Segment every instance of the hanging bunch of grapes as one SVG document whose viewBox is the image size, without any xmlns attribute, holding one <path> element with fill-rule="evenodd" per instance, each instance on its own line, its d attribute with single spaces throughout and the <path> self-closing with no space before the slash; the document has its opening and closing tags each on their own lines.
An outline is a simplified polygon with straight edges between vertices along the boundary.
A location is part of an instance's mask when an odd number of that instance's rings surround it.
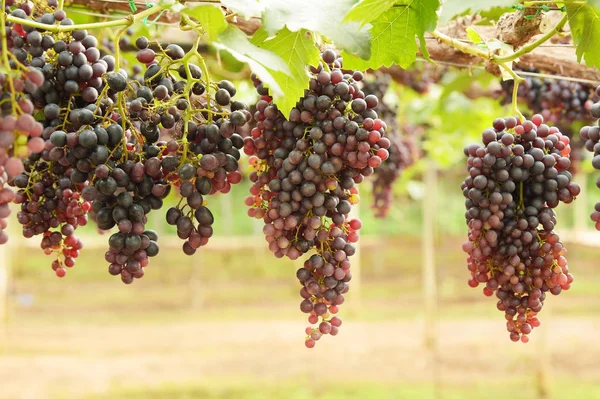
<svg viewBox="0 0 600 399">
<path fill-rule="evenodd" d="M 138 74 L 132 77 L 121 67 L 118 55 L 103 54 L 98 48 L 98 39 L 81 28 L 57 34 L 49 30 L 31 28 L 24 24 L 7 24 L 11 69 L 2 78 L 4 104 L 2 126 L 4 132 L 0 160 L 5 169 L 0 194 L 0 217 L 6 217 L 4 205 L 13 196 L 4 185 L 7 181 L 17 188 L 15 199 L 21 208 L 17 216 L 25 237 L 41 236 L 41 246 L 47 254 L 56 254 L 51 266 L 60 278 L 74 265 L 83 243 L 73 234 L 78 227 L 87 224 L 89 215 L 101 230 L 118 229 L 108 239 L 108 250 L 105 256 L 109 272 L 128 284 L 144 275 L 144 268 L 159 251 L 157 233 L 146 228 L 149 212 L 163 207 L 163 200 L 175 187 L 184 199 L 167 211 L 167 222 L 176 226 L 185 253 L 191 255 L 212 236 L 213 215 L 207 205 L 207 197 L 216 193 L 225 193 L 242 179 L 237 165 L 244 139 L 237 133 L 252 118 L 245 104 L 233 100 L 237 90 L 230 81 L 211 82 L 197 51 L 185 53 L 180 46 L 173 44 L 153 50 L 145 36 L 136 39 L 138 65 L 133 68 Z M 73 21 L 53 2 L 31 7 L 16 4 L 9 8 L 12 16 L 26 20 L 34 20 L 50 26 L 73 26 Z M 42 118 L 37 122 L 31 115 L 38 111 Z M 12 160 L 26 156 L 22 164 Z"/>
<path fill-rule="evenodd" d="M 361 221 L 350 217 L 351 207 L 359 201 L 357 186 L 389 157 L 390 140 L 384 136 L 387 127 L 375 110 L 379 103 L 377 96 L 365 94 L 359 87 L 364 75 L 359 71 L 343 72 L 341 59 L 331 50 L 323 51 L 321 64 L 311 70 L 310 87 L 287 118 L 280 112 L 269 96 L 267 88 L 254 76 L 254 82 L 261 99 L 256 106 L 255 119 L 259 122 L 244 143 L 244 149 L 255 169 L 250 176 L 253 183 L 246 201 L 251 217 L 263 219 L 265 225 L 263 229 L 270 250 L 278 257 L 298 258 L 313 251 L 296 275 L 302 287 L 300 293 L 303 299 L 299 307 L 314 327 L 307 327 L 306 346 L 312 348 L 323 334 L 337 335 L 342 320 L 337 316 L 339 306 L 344 302 L 351 278 L 350 257 L 355 254 Z"/>
<path fill-rule="evenodd" d="M 376 169 L 371 179 L 372 184 L 373 202 L 371 206 L 375 213 L 376 217 L 383 218 L 387 216 L 390 210 L 394 197 L 393 187 L 406 168 L 410 167 L 420 156 L 417 140 L 423 135 L 423 127 L 406 123 L 399 129 L 398 124 L 396 107 L 388 105 L 384 97 L 389 87 L 391 80 L 390 74 L 375 73 L 374 79 L 363 79 L 363 92 L 368 95 L 374 95 L 381 99 L 375 109 L 379 116 L 385 123 L 387 127 L 386 135 L 390 141 L 389 157 L 380 167 Z"/>
<path fill-rule="evenodd" d="M 566 250 L 554 229 L 557 221 L 554 209 L 560 202 L 569 203 L 581 192 L 579 186 L 572 181 L 570 154 L 570 140 L 556 128 L 545 125 L 540 115 L 536 115 L 520 124 L 514 117 L 495 120 L 492 128 L 485 130 L 482 135 L 483 145 L 473 144 L 465 148 L 468 175 L 461 187 L 465 198 L 468 239 L 463 246 L 463 250 L 468 253 L 469 286 L 474 287 L 484 284 L 483 293 L 487 296 L 497 295 L 497 308 L 505 313 L 510 340 L 527 342 L 529 333 L 541 324 L 537 317 L 549 292 L 555 296 L 570 288 L 573 278 L 567 265 Z"/>
</svg>

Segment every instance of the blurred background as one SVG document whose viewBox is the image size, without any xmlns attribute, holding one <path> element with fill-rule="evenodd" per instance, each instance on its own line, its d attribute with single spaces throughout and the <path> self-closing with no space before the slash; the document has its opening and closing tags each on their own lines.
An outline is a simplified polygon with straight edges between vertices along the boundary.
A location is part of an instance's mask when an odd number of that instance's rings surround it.
<svg viewBox="0 0 600 399">
<path fill-rule="evenodd" d="M 250 186 L 247 177 L 226 196 L 211 197 L 208 204 L 215 216 L 215 237 L 192 257 L 184 255 L 174 229 L 163 221 L 165 209 L 153 212 L 148 225 L 159 233 L 161 252 L 147 267 L 145 277 L 128 287 L 108 274 L 104 255 L 109 235 L 98 235 L 92 223 L 78 232 L 85 245 L 77 264 L 64 279 L 55 278 L 50 260 L 39 248 L 39 240 L 21 238 L 14 219 L 10 244 L 0 248 L 0 398 L 119 398 L 296 399 L 489 398 L 600 398 L 600 344 L 596 335 L 600 328 L 600 276 L 597 272 L 599 235 L 588 216 L 600 196 L 586 151 L 575 151 L 576 180 L 584 189 L 573 205 L 558 207 L 558 232 L 568 248 L 569 268 L 576 278 L 570 290 L 548 299 L 540 316 L 543 325 L 534 331 L 528 344 L 510 342 L 503 314 L 496 310 L 496 300 L 466 286 L 469 275 L 461 245 L 465 239 L 464 206 L 460 185 L 465 175 L 464 145 L 475 142 L 496 117 L 508 116 L 504 89 L 496 78 L 478 69 L 463 70 L 419 64 L 391 80 L 381 75 L 370 75 L 369 82 L 379 82 L 398 134 L 411 144 L 410 160 L 403 164 L 396 179 L 386 182 L 391 188 L 387 217 L 377 219 L 371 181 L 362 184 L 358 214 L 363 222 L 358 254 L 352 259 L 354 277 L 340 314 L 344 322 L 337 337 L 324 336 L 311 351 L 304 347 L 306 316 L 299 311 L 299 285 L 294 274 L 303 262 L 276 258 L 269 252 L 262 233 L 263 221 L 248 218 L 244 200 Z M 257 100 L 248 79 L 248 70 L 223 54 L 207 61 L 218 74 L 220 63 L 228 63 L 225 77 L 236 82 L 240 99 L 251 104 Z M 549 117 L 574 139 L 573 147 L 581 149 L 577 133 L 580 126 L 555 108 Z M 521 111 L 531 107 L 531 91 L 526 94 Z M 594 86 L 572 88 L 572 92 L 587 90 L 591 100 Z"/>
</svg>

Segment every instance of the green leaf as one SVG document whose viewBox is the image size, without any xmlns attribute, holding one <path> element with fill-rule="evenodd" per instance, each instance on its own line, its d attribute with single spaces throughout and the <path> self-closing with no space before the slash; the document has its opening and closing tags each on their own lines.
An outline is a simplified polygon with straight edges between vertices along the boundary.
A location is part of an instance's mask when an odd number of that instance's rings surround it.
<svg viewBox="0 0 600 399">
<path fill-rule="evenodd" d="M 428 51 L 424 34 L 426 32 L 435 30 L 437 25 L 438 19 L 437 11 L 440 6 L 440 0 L 421 0 L 416 2 L 416 6 L 418 18 L 417 25 L 417 37 L 418 37 L 422 54 L 425 59 L 431 62 Z"/>
<path fill-rule="evenodd" d="M 207 4 L 199 5 L 193 7 L 188 7 L 181 11 L 199 22 L 206 33 L 206 35 L 211 42 L 217 39 L 218 35 L 226 29 L 228 25 L 225 19 L 220 7 Z"/>
<path fill-rule="evenodd" d="M 439 0 L 404 0 L 396 4 L 380 16 L 378 20 L 374 21 L 370 32 L 372 36 L 372 51 L 370 59 L 361 59 L 346 52 L 342 53 L 345 66 L 352 68 L 365 69 L 376 69 L 382 66 L 388 67 L 395 63 L 405 68 L 415 61 L 418 48 L 415 39 L 418 35 L 424 57 L 428 57 L 424 36 L 426 31 L 435 29 L 437 18 L 436 11 L 439 5 Z"/>
<path fill-rule="evenodd" d="M 600 19 L 591 5 L 582 4 L 577 5 L 571 4 L 566 4 L 568 20 L 576 50 L 578 61 L 585 60 L 586 65 L 600 68 Z"/>
<path fill-rule="evenodd" d="M 440 22 L 444 24 L 451 20 L 455 17 L 467 13 L 475 14 L 481 11 L 486 11 L 496 7 L 510 7 L 518 1 L 512 0 L 484 0 L 486 1 L 478 0 L 446 0 L 443 5 L 441 14 L 439 18 Z"/>
<path fill-rule="evenodd" d="M 472 26 L 468 26 L 466 29 L 467 38 L 475 44 L 478 44 L 483 42 L 483 40 L 479 33 L 475 31 L 475 30 Z"/>
<path fill-rule="evenodd" d="M 234 57 L 240 61 L 248 64 L 252 70 L 271 90 L 274 96 L 279 96 L 283 95 L 282 89 L 272 73 L 273 71 L 287 74 L 291 73 L 285 62 L 277 55 L 270 51 L 259 48 L 248 40 L 247 36 L 235 26 L 229 25 L 226 30 L 220 34 L 217 41 L 213 43 L 216 48 L 227 51 Z"/>
<path fill-rule="evenodd" d="M 600 8 L 600 0 L 588 0 L 588 4 L 594 7 L 599 8 Z"/>
<path fill-rule="evenodd" d="M 261 29 L 254 36 L 252 40 L 255 44 L 258 39 L 263 41 L 256 45 L 263 49 L 268 50 L 281 57 L 288 66 L 291 73 L 289 75 L 278 71 L 273 71 L 273 75 L 275 79 L 279 84 L 283 92 L 283 96 L 274 96 L 274 101 L 282 113 L 287 116 L 298 100 L 303 95 L 304 91 L 308 86 L 310 78 L 307 69 L 308 65 L 318 66 L 320 58 L 319 51 L 305 29 L 293 32 L 286 28 L 284 28 L 271 38 L 267 38 L 267 32 Z"/>
<path fill-rule="evenodd" d="M 495 25 L 495 22 L 499 20 L 500 17 L 506 13 L 515 11 L 513 8 L 505 7 L 493 7 L 488 10 L 484 11 L 480 11 L 478 14 L 482 17 L 481 20 L 477 21 L 474 25 L 484 25 L 491 26 Z"/>
<path fill-rule="evenodd" d="M 375 20 L 383 13 L 393 6 L 394 1 L 386 0 L 363 0 L 354 5 L 346 15 L 343 22 L 356 21 L 365 24 Z"/>
<path fill-rule="evenodd" d="M 259 46 L 265 41 L 269 38 L 269 36 L 267 32 L 261 27 L 256 31 L 250 39 L 251 43 L 257 46 Z"/>
<path fill-rule="evenodd" d="M 407 5 L 416 9 L 418 14 L 418 26 L 419 28 L 418 35 L 422 35 L 426 32 L 435 30 L 437 26 L 438 20 L 438 16 L 437 12 L 440 7 L 440 0 L 417 0 L 405 2 Z"/>
<path fill-rule="evenodd" d="M 304 29 L 321 34 L 334 42 L 337 48 L 343 49 L 352 54 L 356 54 L 367 59 L 370 55 L 370 36 L 368 31 L 371 25 L 362 26 L 357 22 L 343 22 L 344 17 L 354 4 L 356 0 L 265 0 L 265 11 L 263 17 L 263 26 L 269 34 L 274 34 L 285 26 L 292 31 Z"/>
</svg>

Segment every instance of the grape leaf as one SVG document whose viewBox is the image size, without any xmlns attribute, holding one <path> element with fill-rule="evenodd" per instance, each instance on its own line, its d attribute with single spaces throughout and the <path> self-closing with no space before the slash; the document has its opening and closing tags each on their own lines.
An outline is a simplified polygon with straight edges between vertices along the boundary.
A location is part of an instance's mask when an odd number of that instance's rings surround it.
<svg viewBox="0 0 600 399">
<path fill-rule="evenodd" d="M 468 12 L 472 14 L 491 9 L 495 7 L 510 7 L 517 2 L 514 0 L 488 0 L 484 1 L 478 0 L 446 0 L 443 5 L 439 19 L 441 23 L 446 23 L 458 15 L 464 14 Z"/>
<path fill-rule="evenodd" d="M 588 0 L 588 4 L 594 7 L 599 8 L 600 8 L 600 0 Z"/>
<path fill-rule="evenodd" d="M 438 22 L 438 16 L 437 12 L 440 6 L 440 0 L 420 0 L 415 2 L 411 2 L 410 6 L 414 4 L 417 11 L 417 36 L 419 40 L 422 55 L 427 60 L 431 62 L 428 51 L 424 35 L 425 32 L 435 30 Z"/>
<path fill-rule="evenodd" d="M 476 25 L 494 25 L 493 21 L 498 21 L 503 14 L 514 11 L 514 9 L 509 7 L 493 7 L 484 11 L 480 11 L 479 14 L 482 18 L 482 20 L 477 22 Z"/>
<path fill-rule="evenodd" d="M 261 27 L 256 31 L 250 39 L 250 42 L 255 45 L 258 46 L 268 39 L 269 38 L 269 34 Z"/>
<path fill-rule="evenodd" d="M 224 17 L 224 15 L 220 7 L 207 4 L 205 4 L 192 7 L 187 7 L 181 12 L 186 14 L 199 22 L 206 33 L 206 35 L 211 42 L 217 39 L 218 35 L 226 29 L 228 25 Z"/>
<path fill-rule="evenodd" d="M 222 0 L 221 3 L 240 15 L 246 18 L 255 17 L 259 17 L 264 12 L 265 4 L 259 0 Z"/>
<path fill-rule="evenodd" d="M 591 5 L 583 4 L 565 4 L 567 12 L 568 20 L 572 35 L 574 44 L 576 45 L 576 53 L 579 63 L 584 58 L 586 65 L 600 68 L 600 19 Z"/>
<path fill-rule="evenodd" d="M 418 48 L 415 37 L 419 37 L 424 57 L 428 57 L 424 36 L 425 31 L 435 29 L 437 18 L 436 10 L 439 5 L 439 0 L 405 0 L 399 2 L 382 14 L 378 20 L 374 21 L 370 32 L 372 36 L 372 50 L 370 59 L 361 59 L 346 52 L 342 53 L 345 66 L 352 68 L 365 69 L 376 69 L 382 66 L 388 67 L 395 63 L 405 68 L 415 61 Z"/>
<path fill-rule="evenodd" d="M 467 38 L 475 44 L 479 44 L 483 42 L 483 40 L 479 33 L 471 26 L 468 26 L 466 29 Z"/>
<path fill-rule="evenodd" d="M 357 54 L 361 57 L 366 58 L 370 56 L 370 45 L 369 24 L 361 26 L 358 22 L 343 22 L 343 18 L 354 4 L 356 0 L 265 0 L 265 11 L 263 17 L 263 26 L 269 34 L 274 34 L 285 26 L 292 31 L 303 29 L 319 33 L 335 43 L 337 48 L 343 49 L 352 54 Z"/>
<path fill-rule="evenodd" d="M 235 26 L 229 25 L 226 30 L 221 33 L 213 44 L 218 49 L 227 51 L 235 58 L 240 61 L 248 64 L 252 70 L 264 83 L 268 85 L 274 96 L 281 96 L 284 94 L 279 83 L 272 72 L 274 71 L 289 75 L 291 73 L 286 63 L 277 55 L 270 51 L 259 48 L 248 40 L 247 36 Z"/>
<path fill-rule="evenodd" d="M 271 51 L 281 57 L 289 67 L 291 73 L 289 75 L 279 71 L 271 72 L 279 84 L 284 94 L 283 96 L 274 96 L 274 101 L 282 113 L 287 116 L 298 100 L 303 94 L 308 85 L 310 78 L 307 69 L 308 65 L 317 66 L 320 58 L 319 51 L 309 36 L 307 31 L 303 29 L 293 32 L 286 28 L 282 28 L 273 38 L 268 38 L 268 34 L 262 29 L 256 32 L 251 41 L 260 48 Z"/>
<path fill-rule="evenodd" d="M 353 21 L 357 21 L 363 24 L 371 22 L 375 20 L 383 13 L 389 9 L 395 2 L 388 0 L 363 0 L 354 5 L 346 15 L 344 19 L 345 22 Z"/>
</svg>

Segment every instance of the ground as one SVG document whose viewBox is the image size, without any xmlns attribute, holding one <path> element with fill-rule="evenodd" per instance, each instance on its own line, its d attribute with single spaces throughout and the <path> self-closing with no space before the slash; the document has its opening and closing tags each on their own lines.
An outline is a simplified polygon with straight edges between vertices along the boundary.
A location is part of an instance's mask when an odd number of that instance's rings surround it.
<svg viewBox="0 0 600 399">
<path fill-rule="evenodd" d="M 512 343 L 508 338 L 502 314 L 495 310 L 494 300 L 466 286 L 466 273 L 458 239 L 449 239 L 439 247 L 438 264 L 439 306 L 437 327 L 425 329 L 420 283 L 419 242 L 407 238 L 396 242 L 380 242 L 376 248 L 367 243 L 361 257 L 363 271 L 360 290 L 350 291 L 341 310 L 344 321 L 339 336 L 323 338 L 312 351 L 303 347 L 304 316 L 298 311 L 297 287 L 293 279 L 293 263 L 274 263 L 267 253 L 206 254 L 199 270 L 168 253 L 169 264 L 148 270 L 147 278 L 127 287 L 102 273 L 82 275 L 86 262 L 93 263 L 98 254 L 90 253 L 66 280 L 59 281 L 49 274 L 46 265 L 33 268 L 27 262 L 42 263 L 43 258 L 17 262 L 11 306 L 0 355 L 0 398 L 145 398 L 274 399 L 435 398 L 484 398 L 531 397 L 600 398 L 600 346 L 596 336 L 600 326 L 600 298 L 595 270 L 597 249 L 573 246 L 570 252 L 570 265 L 578 264 L 574 289 L 549 299 L 542 315 L 542 326 L 533 332 L 530 344 Z M 438 350 L 426 345 L 426 336 L 437 337 Z M 406 255 L 401 264 L 393 265 L 398 250 Z M 375 253 L 385 262 L 377 266 L 371 260 Z M 279 269 L 260 275 L 261 267 Z M 212 268 L 213 263 L 229 271 Z M 236 260 L 246 255 L 246 263 Z"/>
</svg>

